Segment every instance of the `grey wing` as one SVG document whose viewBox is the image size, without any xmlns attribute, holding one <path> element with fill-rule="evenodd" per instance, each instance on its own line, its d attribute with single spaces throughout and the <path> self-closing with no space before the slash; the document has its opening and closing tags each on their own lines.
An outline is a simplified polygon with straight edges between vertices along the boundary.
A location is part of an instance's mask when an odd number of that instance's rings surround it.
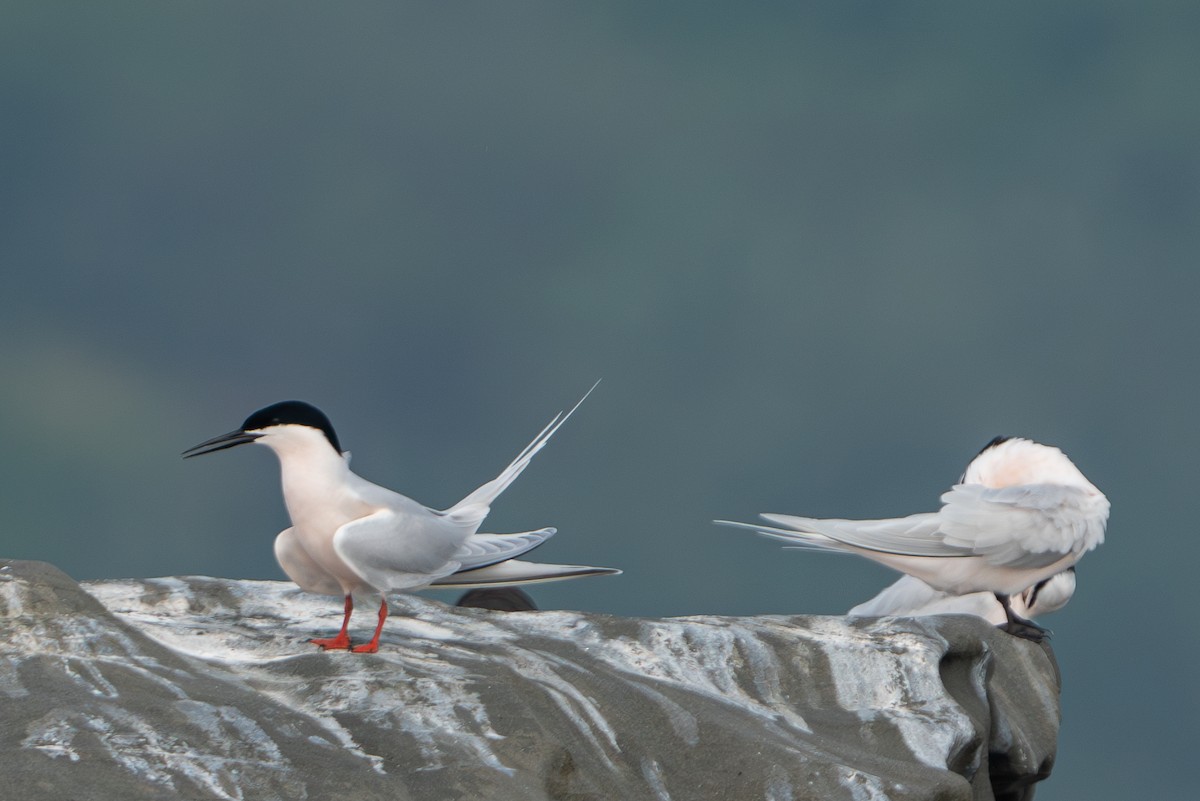
<svg viewBox="0 0 1200 801">
<path fill-rule="evenodd" d="M 336 531 L 333 538 L 333 549 L 353 571 L 374 588 L 383 592 L 418 588 L 457 570 L 460 564 L 454 556 L 468 534 L 435 513 L 422 509 L 415 512 L 381 509 L 371 514 L 345 524 Z"/>
<path fill-rule="evenodd" d="M 1051 564 L 1070 552 L 1081 553 L 1102 542 L 1109 504 L 1105 498 L 1071 486 L 1051 484 L 1020 485 L 1002 488 L 991 488 L 976 484 L 959 484 L 942 496 L 943 508 L 939 511 L 940 529 L 946 543 L 984 557 L 989 564 L 1023 568 L 1035 568 Z"/>
<path fill-rule="evenodd" d="M 838 543 L 872 551 L 905 555 L 945 557 L 971 555 L 964 548 L 945 543 L 939 533 L 939 513 L 923 513 L 900 518 L 869 520 L 817 519 L 777 514 L 761 514 L 762 518 L 782 528 L 758 527 L 761 532 L 776 539 L 794 541 L 797 545 L 835 550 Z"/>
<path fill-rule="evenodd" d="M 461 571 L 439 579 L 433 583 L 432 588 L 453 588 L 458 589 L 521 585 L 550 582 L 596 575 L 619 575 L 622 571 L 613 568 L 576 565 L 563 565 L 527 562 L 511 558 L 500 563 L 467 571 Z"/>
<path fill-rule="evenodd" d="M 293 534 L 292 528 L 288 528 L 277 535 L 274 545 L 276 559 L 289 578 L 304 590 L 318 594 L 341 595 L 344 591 L 337 579 L 318 565 L 308 554 Z"/>
<path fill-rule="evenodd" d="M 478 569 L 517 557 L 534 549 L 556 533 L 556 529 L 551 527 L 532 531 L 509 534 L 494 534 L 476 533 L 468 538 L 454 555 L 454 559 L 460 563 L 459 571 L 464 571 Z"/>
</svg>

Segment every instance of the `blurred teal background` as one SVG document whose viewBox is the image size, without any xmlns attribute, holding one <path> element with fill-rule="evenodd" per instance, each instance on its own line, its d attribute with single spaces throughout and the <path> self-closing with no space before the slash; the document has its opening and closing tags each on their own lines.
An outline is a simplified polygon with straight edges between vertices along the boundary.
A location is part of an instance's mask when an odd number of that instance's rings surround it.
<svg viewBox="0 0 1200 801">
<path fill-rule="evenodd" d="M 494 509 L 489 530 L 560 527 L 539 559 L 623 566 L 624 577 L 534 588 L 539 604 L 629 615 L 840 613 L 893 580 L 889 572 L 859 560 L 792 552 L 708 522 L 766 511 L 869 518 L 930 510 L 977 450 L 995 434 L 1022 435 L 1061 446 L 1113 502 L 1108 543 L 1082 561 L 1074 603 L 1048 620 L 1065 679 L 1059 763 L 1038 799 L 1186 798 L 1195 792 L 1188 765 L 1200 736 L 1197 601 L 1197 364 L 1200 231 L 1200 6 L 1078 2 L 1043 4 L 752 3 L 7 4 L 0 43 L 0 555 L 51 561 L 78 578 L 188 574 L 280 579 L 270 545 L 285 522 L 273 456 L 253 448 L 184 463 L 180 450 L 235 427 L 253 409 L 283 398 L 309 399 L 330 413 L 359 473 L 434 506 L 447 506 L 499 471 L 550 417 L 603 377 L 603 384 Z"/>
</svg>

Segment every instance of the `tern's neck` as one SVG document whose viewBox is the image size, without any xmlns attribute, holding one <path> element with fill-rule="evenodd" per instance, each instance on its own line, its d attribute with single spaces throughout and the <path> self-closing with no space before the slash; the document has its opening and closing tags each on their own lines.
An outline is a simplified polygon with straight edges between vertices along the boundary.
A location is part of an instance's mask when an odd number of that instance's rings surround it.
<svg viewBox="0 0 1200 801">
<path fill-rule="evenodd" d="M 308 503 L 328 503 L 331 497 L 347 485 L 350 474 L 347 460 L 334 449 L 323 436 L 288 437 L 267 443 L 280 459 L 283 495 L 290 511 Z"/>
</svg>

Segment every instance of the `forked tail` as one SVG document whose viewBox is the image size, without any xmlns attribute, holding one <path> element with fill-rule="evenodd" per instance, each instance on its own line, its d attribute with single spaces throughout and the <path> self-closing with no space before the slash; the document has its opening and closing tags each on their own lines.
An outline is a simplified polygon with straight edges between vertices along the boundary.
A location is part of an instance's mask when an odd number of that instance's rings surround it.
<svg viewBox="0 0 1200 801">
<path fill-rule="evenodd" d="M 599 384 L 599 380 L 565 415 L 561 411 L 496 478 L 481 486 L 443 513 L 457 524 L 474 529 L 480 525 L 490 510 L 490 505 L 524 470 L 534 457 Z"/>
</svg>

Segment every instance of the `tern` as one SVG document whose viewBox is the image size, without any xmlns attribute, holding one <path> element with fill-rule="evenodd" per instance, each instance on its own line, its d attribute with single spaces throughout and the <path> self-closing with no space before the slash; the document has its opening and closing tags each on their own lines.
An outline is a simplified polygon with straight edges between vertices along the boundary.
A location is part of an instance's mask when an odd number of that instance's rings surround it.
<svg viewBox="0 0 1200 801">
<path fill-rule="evenodd" d="M 903 575 L 894 583 L 869 600 L 850 609 L 847 615 L 860 617 L 902 616 L 909 617 L 950 614 L 967 614 L 981 617 L 994 624 L 1003 625 L 1007 623 L 1005 611 L 993 593 L 981 592 L 957 595 L 937 590 L 913 576 Z M 1023 618 L 1033 619 L 1059 610 L 1071 599 L 1076 586 L 1076 568 L 1071 567 L 1010 597 L 1011 608 L 1016 615 Z"/>
<path fill-rule="evenodd" d="M 286 574 L 306 592 L 344 596 L 344 618 L 338 635 L 309 641 L 325 649 L 347 649 L 361 653 L 375 653 L 388 611 L 386 597 L 389 592 L 414 590 L 433 585 L 460 588 L 522 584 L 621 572 L 610 568 L 529 563 L 515 560 L 556 533 L 554 527 L 506 535 L 477 533 L 493 502 L 524 470 L 533 458 L 591 392 L 595 386 L 568 412 L 558 414 L 501 473 L 446 510 L 435 510 L 353 474 L 329 418 L 315 406 L 302 401 L 283 401 L 253 412 L 237 430 L 208 440 L 183 452 L 185 459 L 250 443 L 268 446 L 279 459 L 284 500 L 292 525 L 275 537 L 275 557 Z M 368 643 L 353 646 L 347 633 L 355 596 L 382 596 L 374 635 Z"/>
<path fill-rule="evenodd" d="M 936 590 L 958 595 L 984 591 L 992 593 L 1005 611 L 1005 631 L 1036 641 L 1043 639 L 1045 630 L 1013 612 L 1011 597 L 1073 566 L 1084 553 L 1103 543 L 1110 502 L 1059 449 L 1022 438 L 995 437 L 972 460 L 958 483 L 940 497 L 943 505 L 937 512 L 880 520 L 819 519 L 775 514 L 761 515 L 770 525 L 715 521 L 720 524 L 746 528 L 796 547 L 856 553 L 921 580 Z"/>
</svg>

